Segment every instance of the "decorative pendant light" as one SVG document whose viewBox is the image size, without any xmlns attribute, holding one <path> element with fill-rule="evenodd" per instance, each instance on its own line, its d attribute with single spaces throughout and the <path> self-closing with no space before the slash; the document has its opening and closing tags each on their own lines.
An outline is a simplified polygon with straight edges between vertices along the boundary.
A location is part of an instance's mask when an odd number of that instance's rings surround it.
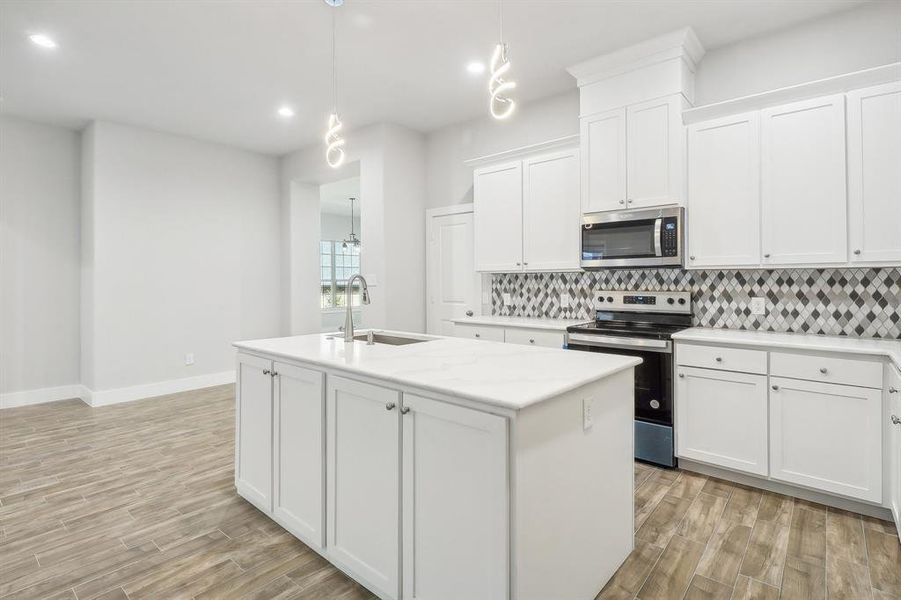
<svg viewBox="0 0 901 600">
<path fill-rule="evenodd" d="M 343 164 L 345 157 L 344 145 L 345 141 L 340 132 L 343 126 L 338 116 L 337 103 L 337 80 L 336 57 L 336 16 L 334 11 L 332 17 L 332 52 L 333 108 L 328 120 L 327 130 L 324 140 L 326 144 L 326 160 L 330 167 L 337 169 Z M 328 5 L 336 9 L 343 4 L 343 0 L 324 0 Z"/>
<path fill-rule="evenodd" d="M 350 196 L 351 212 L 351 229 L 349 237 L 343 241 L 342 246 L 345 250 L 350 246 L 359 247 L 361 242 L 359 238 L 356 235 L 354 229 L 354 202 L 356 198 Z"/>
<path fill-rule="evenodd" d="M 506 80 L 502 77 L 510 70 L 511 65 L 507 57 L 508 48 L 503 37 L 503 16 L 502 1 L 498 0 L 499 32 L 499 39 L 492 56 L 490 63 L 490 75 L 488 87 L 490 96 L 489 107 L 492 116 L 498 120 L 507 119 L 513 112 L 517 103 L 506 93 L 516 87 L 516 82 Z"/>
</svg>

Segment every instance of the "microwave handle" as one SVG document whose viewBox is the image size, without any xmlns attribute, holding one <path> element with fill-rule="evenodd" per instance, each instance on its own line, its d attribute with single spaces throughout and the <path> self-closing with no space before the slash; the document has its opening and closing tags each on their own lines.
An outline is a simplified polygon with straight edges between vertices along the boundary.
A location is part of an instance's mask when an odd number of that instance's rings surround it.
<svg viewBox="0 0 901 600">
<path fill-rule="evenodd" d="M 654 234 L 655 256 L 659 257 L 662 256 L 661 234 L 662 228 L 662 218 L 656 218 L 654 226 Z"/>
</svg>

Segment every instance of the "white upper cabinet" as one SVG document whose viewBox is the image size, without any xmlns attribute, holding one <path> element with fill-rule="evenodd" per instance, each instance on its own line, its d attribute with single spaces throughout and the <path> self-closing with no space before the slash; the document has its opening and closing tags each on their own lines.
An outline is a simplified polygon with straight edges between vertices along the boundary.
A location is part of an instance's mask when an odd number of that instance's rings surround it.
<svg viewBox="0 0 901 600">
<path fill-rule="evenodd" d="M 755 112 L 693 124 L 688 129 L 688 154 L 689 168 L 687 209 L 688 213 L 688 267 L 758 265 L 760 261 L 760 174 L 759 115 Z"/>
<path fill-rule="evenodd" d="M 496 272 L 522 270 L 522 165 L 521 160 L 509 163 L 478 169 L 474 172 L 474 224 L 476 271 Z"/>
<path fill-rule="evenodd" d="M 761 110 L 763 265 L 828 264 L 847 262 L 847 217 L 844 95 L 834 95 Z"/>
<path fill-rule="evenodd" d="M 627 168 L 627 208 L 639 208 L 679 202 L 682 196 L 681 190 L 683 179 L 683 131 L 681 115 L 685 102 L 681 95 L 677 94 L 655 100 L 632 105 L 627 108 L 626 126 Z"/>
<path fill-rule="evenodd" d="M 581 144 L 582 166 L 581 172 L 582 192 L 582 211 L 588 213 L 626 208 L 626 109 L 622 108 L 581 119 Z"/>
<path fill-rule="evenodd" d="M 550 270 L 575 269 L 579 267 L 579 234 L 580 221 L 579 176 L 579 153 L 576 148 L 523 160 L 523 266 L 525 270 Z"/>
<path fill-rule="evenodd" d="M 479 168 L 474 171 L 474 226 L 476 271 L 484 272 L 506 272 L 579 269 L 580 202 L 579 151 L 576 147 L 544 154 L 528 156 L 522 160 Z"/>
<path fill-rule="evenodd" d="M 848 180 L 851 262 L 901 262 L 901 81 L 851 92 L 847 95 L 848 137 Z"/>
</svg>

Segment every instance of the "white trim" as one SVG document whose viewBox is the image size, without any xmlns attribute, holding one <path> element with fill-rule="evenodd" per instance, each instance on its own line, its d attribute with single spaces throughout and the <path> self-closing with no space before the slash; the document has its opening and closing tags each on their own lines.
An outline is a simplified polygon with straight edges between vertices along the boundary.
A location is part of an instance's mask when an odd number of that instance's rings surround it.
<svg viewBox="0 0 901 600">
<path fill-rule="evenodd" d="M 465 165 L 474 167 L 486 164 L 499 162 L 521 157 L 541 152 L 563 148 L 570 146 L 577 147 L 580 140 L 580 134 L 574 134 L 519 147 L 491 154 L 464 160 Z"/>
<path fill-rule="evenodd" d="M 426 211 L 426 223 L 428 224 L 433 217 L 445 216 L 470 213 L 474 212 L 474 203 L 466 203 L 441 207 L 428 209 Z"/>
<path fill-rule="evenodd" d="M 846 92 L 853 90 L 897 81 L 901 80 L 901 61 L 880 66 L 772 90 L 693 108 L 683 111 L 683 123 L 686 125 L 719 117 L 761 109 L 806 99 Z"/>
<path fill-rule="evenodd" d="M 87 388 L 79 384 L 70 384 L 70 385 L 19 391 L 0 394 L 0 409 L 3 409 L 38 404 L 70 399 L 80 399 L 85 400 L 90 394 Z"/>
<path fill-rule="evenodd" d="M 234 383 L 236 374 L 234 370 L 220 372 L 127 387 L 96 391 L 91 391 L 88 398 L 84 398 L 85 402 L 94 407 L 133 401 L 225 384 Z"/>
</svg>

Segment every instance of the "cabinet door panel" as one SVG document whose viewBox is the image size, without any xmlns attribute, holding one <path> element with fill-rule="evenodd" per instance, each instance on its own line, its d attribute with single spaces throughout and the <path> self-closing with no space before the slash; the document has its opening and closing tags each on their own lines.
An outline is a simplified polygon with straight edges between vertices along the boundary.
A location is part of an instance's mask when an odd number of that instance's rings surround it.
<svg viewBox="0 0 901 600">
<path fill-rule="evenodd" d="M 847 229 L 844 96 L 836 95 L 768 109 L 761 112 L 761 132 L 762 154 L 761 176 L 762 194 L 763 264 L 847 263 Z"/>
<path fill-rule="evenodd" d="M 901 372 L 893 367 L 889 369 L 889 385 L 887 390 L 889 414 L 888 422 L 889 437 L 888 441 L 889 455 L 889 503 L 898 532 L 901 538 L 901 422 L 895 423 L 893 417 L 901 421 Z"/>
<path fill-rule="evenodd" d="M 624 108 L 612 111 L 583 118 L 580 123 L 581 133 L 581 191 L 583 212 L 594 212 L 626 208 L 626 112 Z"/>
<path fill-rule="evenodd" d="M 404 406 L 410 410 L 403 418 L 404 597 L 409 599 L 452 600 L 463 598 L 508 598 L 508 557 L 507 430 L 504 418 L 405 393 Z"/>
<path fill-rule="evenodd" d="M 874 502 L 882 502 L 882 391 L 872 389 L 771 377 L 770 404 L 770 450 L 772 478 L 846 496 Z"/>
<path fill-rule="evenodd" d="M 236 398 L 236 460 L 235 481 L 237 490 L 241 495 L 266 513 L 272 511 L 272 378 L 268 373 L 272 368 L 272 361 L 244 354 L 238 354 L 237 363 Z"/>
<path fill-rule="evenodd" d="M 897 82 L 848 93 L 848 181 L 852 262 L 884 262 L 901 263 L 901 200 L 898 195 L 901 188 L 901 83 Z"/>
<path fill-rule="evenodd" d="M 576 269 L 579 265 L 580 222 L 579 171 L 579 152 L 573 149 L 528 159 L 523 162 L 523 268 L 527 270 L 545 270 Z"/>
<path fill-rule="evenodd" d="M 308 544 L 320 548 L 324 547 L 324 390 L 323 385 L 324 373 L 276 362 L 273 367 L 277 373 L 274 392 L 275 454 L 273 513 L 277 520 L 296 536 Z"/>
<path fill-rule="evenodd" d="M 767 377 L 763 375 L 716 371 L 689 367 L 678 367 L 676 421 L 678 456 L 763 476 L 768 475 Z"/>
<path fill-rule="evenodd" d="M 400 503 L 399 495 L 400 459 L 399 416 L 400 394 L 392 390 L 339 377 L 329 377 L 327 401 L 327 507 L 328 536 L 327 550 L 330 560 L 385 598 L 397 599 L 399 592 L 399 525 Z M 394 408 L 386 410 L 393 402 Z"/>
<path fill-rule="evenodd" d="M 688 225 L 689 267 L 756 265 L 760 263 L 760 237 L 759 182 L 760 176 L 759 115 L 755 112 L 691 125 L 688 130 Z"/>
<path fill-rule="evenodd" d="M 627 112 L 627 202 L 629 208 L 638 208 L 679 202 L 681 197 L 683 158 L 683 135 L 682 116 L 683 100 L 680 94 L 629 106 Z"/>
<path fill-rule="evenodd" d="M 522 271 L 522 165 L 520 161 L 479 169 L 474 172 L 474 229 L 476 270 L 488 272 Z"/>
</svg>

